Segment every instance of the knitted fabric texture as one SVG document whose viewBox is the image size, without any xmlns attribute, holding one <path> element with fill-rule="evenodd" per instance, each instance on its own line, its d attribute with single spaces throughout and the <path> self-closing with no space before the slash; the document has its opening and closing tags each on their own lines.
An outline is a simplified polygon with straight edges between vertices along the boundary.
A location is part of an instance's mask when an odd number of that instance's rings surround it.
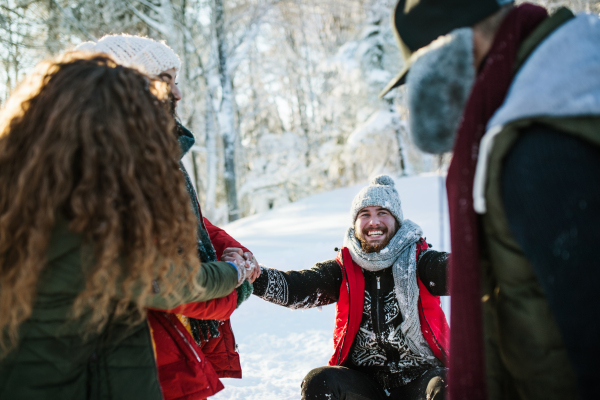
<svg viewBox="0 0 600 400">
<path fill-rule="evenodd" d="M 380 252 L 366 253 L 362 250 L 360 241 L 356 238 L 354 228 L 349 228 L 344 239 L 344 247 L 348 248 L 353 259 L 360 267 L 370 271 L 379 271 L 391 266 L 394 279 L 394 288 L 403 318 L 400 328 L 407 340 L 407 344 L 412 352 L 431 360 L 436 358 L 422 334 L 418 312 L 419 290 L 417 279 L 416 246 L 423 233 L 421 227 L 408 219 L 403 221 L 401 226 L 387 245 Z"/>
<path fill-rule="evenodd" d="M 374 206 L 380 206 L 390 211 L 400 225 L 403 220 L 403 216 L 400 199 L 398 193 L 395 188 L 394 180 L 390 176 L 384 175 L 379 175 L 371 180 L 370 185 L 362 189 L 355 197 L 352 203 L 351 210 L 351 224 L 354 225 L 358 212 L 365 207 Z"/>
<path fill-rule="evenodd" d="M 135 67 L 139 69 L 143 72 L 150 75 L 157 75 L 164 71 L 174 68 L 177 72 L 180 68 L 180 60 L 176 53 L 168 46 L 164 43 L 148 38 L 122 34 L 105 36 L 97 42 L 86 42 L 82 43 L 75 48 L 76 51 L 83 51 L 105 53 L 113 57 L 117 63 L 121 64 L 128 67 Z"/>
</svg>

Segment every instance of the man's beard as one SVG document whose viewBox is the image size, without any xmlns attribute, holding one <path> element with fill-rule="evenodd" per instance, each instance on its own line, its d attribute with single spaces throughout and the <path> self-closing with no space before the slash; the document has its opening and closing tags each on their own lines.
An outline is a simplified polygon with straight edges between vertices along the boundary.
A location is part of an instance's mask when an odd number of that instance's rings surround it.
<svg viewBox="0 0 600 400">
<path fill-rule="evenodd" d="M 476 76 L 473 59 L 473 36 L 471 28 L 457 29 L 433 42 L 413 55 L 416 59 L 409 69 L 406 83 L 407 87 L 410 130 L 415 144 L 423 151 L 430 153 L 439 154 L 452 150 L 455 136 L 457 131 Z"/>
<path fill-rule="evenodd" d="M 364 228 L 360 235 L 355 235 L 361 244 L 361 248 L 363 252 L 368 253 L 380 252 L 384 248 L 385 248 L 396 232 L 390 233 L 386 226 L 377 229 L 381 230 L 385 237 L 383 241 L 379 244 L 372 245 L 367 242 L 365 238 L 366 238 L 368 234 L 368 230 L 373 230 L 373 228 Z"/>
</svg>

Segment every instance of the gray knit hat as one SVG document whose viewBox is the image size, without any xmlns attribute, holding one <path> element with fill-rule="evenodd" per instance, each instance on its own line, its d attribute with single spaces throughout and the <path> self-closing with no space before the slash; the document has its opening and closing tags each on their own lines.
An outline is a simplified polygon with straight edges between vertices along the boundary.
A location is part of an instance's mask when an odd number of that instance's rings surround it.
<svg viewBox="0 0 600 400">
<path fill-rule="evenodd" d="M 351 210 L 351 223 L 354 225 L 357 215 L 361 209 L 371 206 L 379 206 L 389 210 L 401 226 L 404 219 L 399 195 L 395 188 L 395 182 L 389 175 L 379 175 L 371 180 L 370 185 L 362 189 L 355 197 L 352 203 Z"/>
</svg>

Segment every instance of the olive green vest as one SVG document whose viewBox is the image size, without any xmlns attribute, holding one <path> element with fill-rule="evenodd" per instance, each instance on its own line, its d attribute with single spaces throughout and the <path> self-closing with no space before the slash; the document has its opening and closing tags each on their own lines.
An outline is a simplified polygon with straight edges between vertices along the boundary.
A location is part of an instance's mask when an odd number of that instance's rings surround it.
<svg viewBox="0 0 600 400">
<path fill-rule="evenodd" d="M 578 399 L 575 376 L 570 364 L 559 330 L 546 300 L 544 292 L 522 250 L 511 234 L 502 203 L 501 178 L 503 161 L 524 128 L 541 123 L 586 140 L 600 147 L 600 116 L 595 117 L 559 118 L 544 117 L 520 120 L 507 124 L 496 137 L 488 161 L 485 192 L 487 211 L 482 217 L 484 237 L 482 253 L 483 307 L 488 395 L 490 400 L 541 400 L 558 399 L 563 400 Z M 541 24 L 522 45 L 518 53 L 517 70 L 534 50 L 552 31 L 574 16 L 568 9 L 562 9 Z"/>
<path fill-rule="evenodd" d="M 133 326 L 124 321 L 110 320 L 101 333 L 82 336 L 82 321 L 70 318 L 74 300 L 85 286 L 81 255 L 89 248 L 83 244 L 81 235 L 69 231 L 67 222 L 61 218 L 54 227 L 48 249 L 48 261 L 39 279 L 38 290 L 31 317 L 19 326 L 19 342 L 17 348 L 5 355 L 0 354 L 0 399 L 13 400 L 73 400 L 94 399 L 127 400 L 135 399 L 162 400 L 162 392 L 159 384 L 149 327 L 146 321 Z M 203 263 L 196 281 L 204 289 L 198 292 L 178 290 L 178 299 L 163 297 L 157 285 L 157 293 L 148 300 L 148 307 L 163 309 L 191 302 L 199 302 L 222 297 L 232 292 L 237 284 L 237 271 L 226 262 Z"/>
</svg>

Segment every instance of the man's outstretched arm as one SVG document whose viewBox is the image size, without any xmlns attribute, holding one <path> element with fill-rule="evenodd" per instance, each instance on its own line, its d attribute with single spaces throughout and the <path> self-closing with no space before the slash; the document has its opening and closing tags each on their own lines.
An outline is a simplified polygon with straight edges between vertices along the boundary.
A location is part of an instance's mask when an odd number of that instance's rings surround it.
<svg viewBox="0 0 600 400">
<path fill-rule="evenodd" d="M 254 294 L 267 301 L 294 309 L 305 309 L 334 303 L 338 301 L 340 288 L 342 280 L 342 271 L 336 260 L 331 260 L 315 264 L 312 268 L 300 271 L 282 271 L 261 266 L 261 273 L 259 278 L 254 281 Z"/>
</svg>

